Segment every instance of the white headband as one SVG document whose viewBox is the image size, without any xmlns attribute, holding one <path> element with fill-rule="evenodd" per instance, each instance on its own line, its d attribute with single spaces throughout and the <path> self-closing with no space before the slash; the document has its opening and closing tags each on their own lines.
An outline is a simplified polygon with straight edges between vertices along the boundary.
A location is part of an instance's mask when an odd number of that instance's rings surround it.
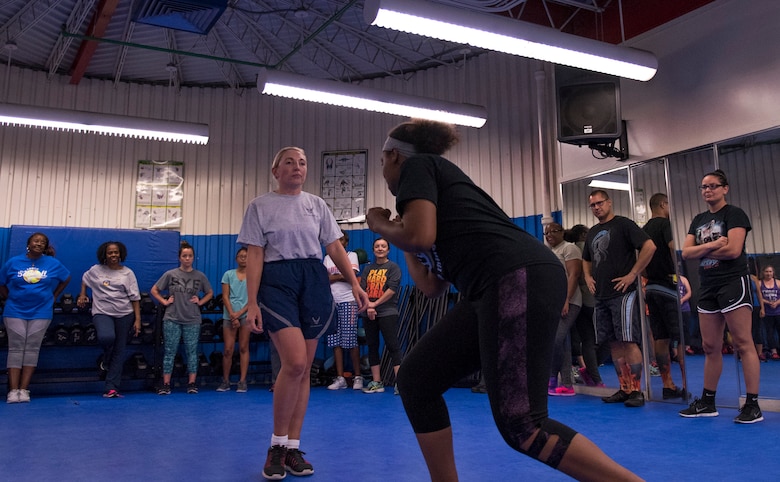
<svg viewBox="0 0 780 482">
<path fill-rule="evenodd" d="M 404 142 L 397 139 L 388 136 L 383 146 L 382 151 L 390 151 L 396 149 L 398 152 L 406 157 L 410 157 L 417 153 L 415 147 L 410 143 Z"/>
</svg>

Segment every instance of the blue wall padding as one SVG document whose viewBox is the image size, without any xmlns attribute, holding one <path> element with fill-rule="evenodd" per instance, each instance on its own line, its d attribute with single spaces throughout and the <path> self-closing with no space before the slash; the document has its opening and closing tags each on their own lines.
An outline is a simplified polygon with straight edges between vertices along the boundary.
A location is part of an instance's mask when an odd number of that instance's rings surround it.
<svg viewBox="0 0 780 482">
<path fill-rule="evenodd" d="M 222 275 L 229 269 L 236 268 L 235 256 L 237 251 L 240 247 L 236 242 L 238 234 L 232 235 L 182 235 L 182 241 L 186 241 L 193 247 L 195 254 L 195 261 L 192 266 L 204 273 L 211 283 L 215 296 L 221 293 L 221 283 Z"/>
<path fill-rule="evenodd" d="M 195 253 L 194 267 L 205 273 L 212 285 L 215 295 L 221 293 L 221 278 L 225 271 L 236 267 L 235 254 L 239 247 L 236 243 L 237 234 L 212 235 L 181 235 L 175 231 L 131 230 L 92 228 L 50 227 L 16 225 L 9 228 L 0 228 L 0 253 L 5 254 L 0 262 L 4 262 L 8 257 L 25 252 L 27 238 L 36 230 L 47 234 L 57 251 L 56 257 L 66 265 L 72 274 L 72 280 L 65 292 L 75 294 L 79 293 L 81 276 L 85 270 L 97 262 L 95 253 L 100 243 L 110 240 L 122 241 L 128 248 L 128 258 L 125 264 L 135 271 L 141 291 L 148 291 L 164 271 L 178 266 L 178 250 L 180 241 L 186 241 L 193 246 Z M 367 229 L 348 230 L 350 237 L 349 250 L 364 248 L 371 262 L 374 258 L 372 247 L 374 240 L 379 236 Z M 514 223 L 542 241 L 541 214 L 513 219 Z M 391 245 L 389 259 L 400 265 L 402 272 L 401 286 L 413 284 L 407 270 L 403 253 Z M 560 211 L 553 213 L 553 219 L 560 224 L 562 216 Z"/>
<path fill-rule="evenodd" d="M 96 253 L 99 246 L 106 241 L 120 241 L 127 246 L 128 255 L 124 264 L 134 271 L 142 292 L 147 292 L 165 271 L 178 266 L 178 251 L 180 239 L 179 233 L 174 231 L 131 230 L 92 228 L 58 227 L 14 225 L 10 228 L 9 251 L 3 262 L 10 256 L 26 253 L 27 240 L 34 232 L 41 232 L 45 234 L 56 251 L 56 257 L 71 271 L 71 281 L 63 293 L 70 293 L 75 296 L 80 292 L 82 274 L 93 265 L 98 263 Z"/>
</svg>

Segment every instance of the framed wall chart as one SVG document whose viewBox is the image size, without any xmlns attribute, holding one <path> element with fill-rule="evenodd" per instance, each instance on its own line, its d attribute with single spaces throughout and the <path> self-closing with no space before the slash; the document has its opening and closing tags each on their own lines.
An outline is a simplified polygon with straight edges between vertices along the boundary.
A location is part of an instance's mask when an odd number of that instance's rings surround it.
<svg viewBox="0 0 780 482">
<path fill-rule="evenodd" d="M 327 203 L 338 222 L 346 223 L 351 222 L 361 222 L 365 221 L 366 200 L 365 196 L 366 184 L 366 174 L 367 150 L 326 151 L 322 152 L 322 173 L 321 196 Z"/>
<path fill-rule="evenodd" d="M 183 162 L 140 160 L 138 166 L 138 178 L 136 188 L 136 207 L 135 226 L 139 228 L 180 228 L 182 219 L 183 183 Z"/>
</svg>

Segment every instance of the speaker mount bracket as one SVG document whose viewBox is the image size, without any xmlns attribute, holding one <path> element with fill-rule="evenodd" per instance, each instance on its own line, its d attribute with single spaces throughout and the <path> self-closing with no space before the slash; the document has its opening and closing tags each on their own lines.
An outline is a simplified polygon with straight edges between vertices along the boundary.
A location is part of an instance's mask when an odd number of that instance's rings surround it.
<svg viewBox="0 0 780 482">
<path fill-rule="evenodd" d="M 616 158 L 620 161 L 626 161 L 629 157 L 628 141 L 626 121 L 622 119 L 622 132 L 619 138 L 604 142 L 592 142 L 588 143 L 588 146 L 592 151 L 597 152 L 601 155 L 601 158 Z"/>
</svg>

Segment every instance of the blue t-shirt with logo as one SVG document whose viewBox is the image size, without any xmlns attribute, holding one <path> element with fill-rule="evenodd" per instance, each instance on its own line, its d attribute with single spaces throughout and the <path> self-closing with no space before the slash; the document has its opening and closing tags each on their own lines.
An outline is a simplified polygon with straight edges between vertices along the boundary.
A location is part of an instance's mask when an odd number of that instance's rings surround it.
<svg viewBox="0 0 780 482">
<path fill-rule="evenodd" d="M 9 292 L 3 311 L 4 317 L 28 320 L 39 319 L 51 319 L 53 314 L 54 291 L 59 284 L 70 277 L 70 272 L 60 261 L 55 258 L 45 255 L 35 259 L 28 258 L 27 255 L 20 255 L 11 258 L 4 264 L 0 273 L 0 285 L 5 285 Z"/>
</svg>

